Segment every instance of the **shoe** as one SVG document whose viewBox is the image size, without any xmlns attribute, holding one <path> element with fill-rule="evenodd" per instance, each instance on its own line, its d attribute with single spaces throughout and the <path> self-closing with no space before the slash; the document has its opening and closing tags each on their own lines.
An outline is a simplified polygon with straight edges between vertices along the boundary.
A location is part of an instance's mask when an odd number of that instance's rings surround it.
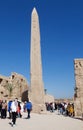
<svg viewBox="0 0 83 130">
<path fill-rule="evenodd" d="M 13 127 L 17 126 L 15 125 L 14 123 Z"/>
<path fill-rule="evenodd" d="M 11 126 L 13 127 L 13 122 L 11 122 Z"/>
</svg>

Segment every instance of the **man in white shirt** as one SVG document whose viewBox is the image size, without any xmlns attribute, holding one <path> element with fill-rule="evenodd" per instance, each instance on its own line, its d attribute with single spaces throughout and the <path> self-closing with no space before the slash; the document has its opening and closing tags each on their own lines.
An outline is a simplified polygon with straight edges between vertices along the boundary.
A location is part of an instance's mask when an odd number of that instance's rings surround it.
<svg viewBox="0 0 83 130">
<path fill-rule="evenodd" d="M 12 103 L 11 105 L 12 117 L 12 126 L 15 126 L 16 122 L 16 117 L 18 104 L 17 99 L 18 101 L 17 97 Z"/>
</svg>

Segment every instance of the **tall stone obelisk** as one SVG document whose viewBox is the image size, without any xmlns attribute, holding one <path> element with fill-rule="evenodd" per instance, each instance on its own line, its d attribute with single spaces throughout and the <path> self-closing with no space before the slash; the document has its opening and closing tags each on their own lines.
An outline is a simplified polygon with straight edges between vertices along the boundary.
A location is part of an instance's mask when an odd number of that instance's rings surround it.
<svg viewBox="0 0 83 130">
<path fill-rule="evenodd" d="M 42 76 L 42 67 L 41 58 L 41 54 L 40 39 L 40 32 L 39 21 L 38 14 L 35 8 L 34 8 L 32 12 L 31 19 L 31 48 L 30 52 L 31 50 L 30 54 L 31 52 L 30 57 L 30 72 L 31 76 L 30 74 L 31 78 L 30 76 L 31 80 L 31 93 L 30 95 L 33 105 L 34 103 L 33 107 L 35 110 L 36 111 L 45 109 L 44 104 L 45 104 L 44 101 L 44 90 Z"/>
</svg>

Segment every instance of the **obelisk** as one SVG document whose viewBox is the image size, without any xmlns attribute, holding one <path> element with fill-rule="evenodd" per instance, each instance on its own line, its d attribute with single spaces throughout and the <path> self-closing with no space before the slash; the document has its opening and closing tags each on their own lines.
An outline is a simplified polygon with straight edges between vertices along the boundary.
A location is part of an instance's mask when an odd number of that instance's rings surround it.
<svg viewBox="0 0 83 130">
<path fill-rule="evenodd" d="M 32 103 L 33 103 L 35 107 L 33 108 L 36 109 L 38 112 L 38 109 L 42 109 L 41 110 L 45 108 L 43 108 L 44 104 L 44 89 L 42 75 L 42 67 L 41 58 L 41 54 L 40 39 L 40 32 L 39 21 L 38 14 L 36 10 L 36 8 L 34 8 L 32 12 L 31 19 L 31 43 L 30 58 L 30 72 L 31 88 L 31 97 Z"/>
</svg>

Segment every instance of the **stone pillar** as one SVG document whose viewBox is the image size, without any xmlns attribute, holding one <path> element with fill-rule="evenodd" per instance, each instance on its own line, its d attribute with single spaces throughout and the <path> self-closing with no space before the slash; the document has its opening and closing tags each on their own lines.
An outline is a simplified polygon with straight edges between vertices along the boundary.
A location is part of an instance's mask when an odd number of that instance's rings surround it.
<svg viewBox="0 0 83 130">
<path fill-rule="evenodd" d="M 31 43 L 30 58 L 30 71 L 31 87 L 31 91 L 29 92 L 29 96 L 33 104 L 33 109 L 35 109 L 35 111 L 39 111 L 39 110 L 41 111 L 45 109 L 44 96 L 44 89 L 42 77 L 42 70 L 41 55 L 40 40 L 40 34 L 39 21 L 37 12 L 35 8 L 34 8 L 32 12 L 31 21 Z"/>
<path fill-rule="evenodd" d="M 78 116 L 83 117 L 83 59 L 75 59 L 74 61 L 75 75 L 75 91 L 74 98 L 74 102 L 75 116 Z"/>
</svg>

